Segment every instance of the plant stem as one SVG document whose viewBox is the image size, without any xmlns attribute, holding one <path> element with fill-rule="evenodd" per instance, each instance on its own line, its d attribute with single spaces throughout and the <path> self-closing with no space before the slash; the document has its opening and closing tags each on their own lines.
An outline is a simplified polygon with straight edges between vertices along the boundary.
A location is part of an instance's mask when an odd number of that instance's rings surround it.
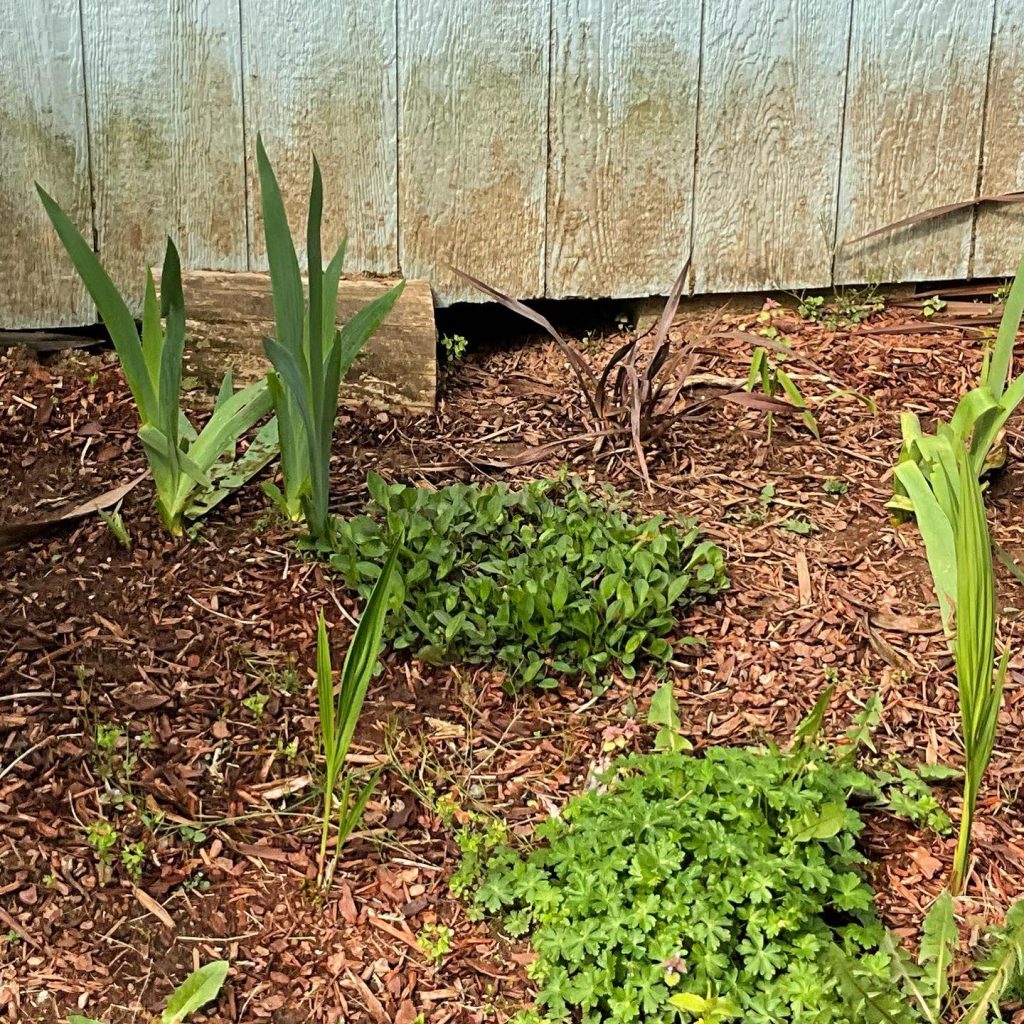
<svg viewBox="0 0 1024 1024">
<path fill-rule="evenodd" d="M 962 894 L 966 883 L 972 827 L 975 814 L 977 790 L 969 767 L 965 772 L 964 798 L 958 838 L 950 881 L 950 890 L 955 897 Z"/>
<path fill-rule="evenodd" d="M 318 887 L 325 888 L 325 875 L 324 868 L 326 859 L 331 809 L 333 801 L 333 794 L 325 791 L 319 856 L 318 861 Z"/>
</svg>

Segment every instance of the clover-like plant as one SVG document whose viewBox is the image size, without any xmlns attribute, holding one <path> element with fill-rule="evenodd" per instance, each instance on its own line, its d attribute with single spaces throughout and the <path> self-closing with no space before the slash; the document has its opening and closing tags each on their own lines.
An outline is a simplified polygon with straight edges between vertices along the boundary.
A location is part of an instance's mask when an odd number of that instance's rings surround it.
<svg viewBox="0 0 1024 1024">
<path fill-rule="evenodd" d="M 710 747 L 701 757 L 687 754 L 674 743 L 679 718 L 669 689 L 657 690 L 647 719 L 659 727 L 655 753 L 622 756 L 589 788 L 536 828 L 530 842 L 514 841 L 506 829 L 482 828 L 469 815 L 455 836 L 465 858 L 453 881 L 453 892 L 471 899 L 470 915 L 500 914 L 510 935 L 528 935 L 537 959 L 527 969 L 538 987 L 537 1008 L 514 1017 L 516 1024 L 558 1024 L 572 1019 L 594 1024 L 748 1021 L 781 1024 L 937 1024 L 952 1006 L 948 973 L 957 936 L 948 893 L 927 918 L 920 960 L 914 965 L 880 924 L 858 844 L 864 802 L 895 810 L 904 774 L 876 773 L 870 734 L 881 713 L 881 701 L 872 697 L 838 743 L 823 742 L 820 733 L 835 686 L 829 685 L 797 729 L 790 749 Z M 984 1024 L 1024 966 L 1024 909 L 1012 908 L 979 968 L 983 981 L 967 996 L 964 1024 Z M 901 801 L 918 824 L 932 817 L 926 801 Z M 866 747 L 872 757 L 857 764 Z"/>
</svg>

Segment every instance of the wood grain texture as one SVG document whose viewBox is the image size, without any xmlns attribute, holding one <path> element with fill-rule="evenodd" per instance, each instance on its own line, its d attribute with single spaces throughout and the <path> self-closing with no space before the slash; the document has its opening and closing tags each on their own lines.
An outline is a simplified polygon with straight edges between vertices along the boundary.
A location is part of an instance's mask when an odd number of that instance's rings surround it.
<svg viewBox="0 0 1024 1024">
<path fill-rule="evenodd" d="M 398 23 L 400 256 L 403 273 L 429 278 L 441 301 L 482 300 L 481 294 L 458 280 L 445 266 L 449 262 L 516 296 L 533 297 L 543 295 L 549 39 L 549 0 L 463 0 L 459 3 L 400 1 Z"/>
<path fill-rule="evenodd" d="M 325 249 L 348 234 L 347 267 L 390 274 L 398 270 L 398 234 L 395 0 L 242 0 L 243 53 L 249 182 L 250 252 L 253 267 L 266 267 L 255 152 L 256 134 L 261 131 L 277 175 L 295 237 L 304 240 L 313 153 L 318 157 L 324 179 L 325 198 L 323 226 Z"/>
<path fill-rule="evenodd" d="M 976 195 L 993 0 L 873 0 L 854 4 L 841 177 L 838 239 L 840 243 L 927 208 Z M 973 215 L 968 211 L 861 243 L 841 246 L 836 259 L 836 283 L 920 280 L 967 275 Z"/>
<path fill-rule="evenodd" d="M 143 291 L 145 265 L 160 264 L 166 234 L 175 239 L 185 267 L 239 269 L 247 266 L 238 0 L 82 0 L 93 172 L 99 251 L 114 279 L 138 301 Z"/>
<path fill-rule="evenodd" d="M 668 293 L 689 252 L 700 40 L 701 0 L 650 0 L 644 4 L 610 3 L 605 0 L 553 0 L 550 150 L 547 205 L 547 293 L 550 297 L 615 295 L 621 297 Z"/>
<path fill-rule="evenodd" d="M 706 4 L 695 195 L 693 258 L 696 291 L 702 292 L 819 286 L 830 279 L 838 185 L 850 0 L 735 0 Z"/>
<path fill-rule="evenodd" d="M 183 274 L 183 286 L 188 314 L 185 371 L 214 393 L 226 369 L 231 367 L 236 384 L 247 384 L 261 378 L 270 367 L 263 350 L 263 338 L 274 334 L 274 319 L 269 274 L 257 272 L 234 273 L 194 271 Z M 352 367 L 340 391 L 346 403 L 398 407 L 418 412 L 431 412 L 434 408 L 437 381 L 436 360 L 437 346 L 430 286 L 423 280 L 410 280 L 387 318 Z M 338 289 L 337 325 L 347 322 L 358 310 L 396 284 L 396 280 L 374 279 L 343 279 Z"/>
<path fill-rule="evenodd" d="M 1024 189 L 1024 0 L 996 0 L 996 7 L 986 114 L 981 194 L 991 194 Z M 975 224 L 975 246 L 972 272 L 976 277 L 1013 275 L 1024 252 L 1024 206 L 989 205 L 978 209 Z"/>
<path fill-rule="evenodd" d="M 0 327 L 11 328 L 73 325 L 95 321 L 95 310 L 46 217 L 32 184 L 37 180 L 60 202 L 88 239 L 92 230 L 81 35 L 77 0 L 40 0 L 29 5 L 12 2 L 0 4 Z"/>
</svg>

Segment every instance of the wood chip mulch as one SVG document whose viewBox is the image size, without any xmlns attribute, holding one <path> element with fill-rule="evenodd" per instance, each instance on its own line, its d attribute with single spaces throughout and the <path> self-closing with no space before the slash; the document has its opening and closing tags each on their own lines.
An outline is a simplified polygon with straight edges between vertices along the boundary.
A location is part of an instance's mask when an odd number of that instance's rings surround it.
<svg viewBox="0 0 1024 1024">
<path fill-rule="evenodd" d="M 501 1021 L 529 999 L 528 948 L 468 919 L 446 887 L 459 855 L 430 798 L 450 791 L 465 805 L 502 814 L 523 834 L 580 788 L 615 737 L 634 737 L 657 679 L 615 680 L 598 700 L 576 686 L 509 697 L 495 671 L 432 668 L 392 655 L 370 693 L 356 742 L 358 764 L 389 764 L 327 899 L 315 893 L 317 763 L 312 669 L 315 615 L 324 608 L 339 661 L 357 606 L 328 568 L 303 556 L 254 483 L 236 494 L 178 543 L 161 531 L 147 479 L 127 496 L 122 511 L 134 545 L 126 552 L 103 523 L 89 516 L 0 555 L 0 1020 L 50 1023 L 76 1011 L 117 1023 L 147 1019 L 191 968 L 220 956 L 232 961 L 232 974 L 208 1022 L 398 1024 Z M 811 404 L 841 387 L 873 399 L 878 413 L 841 395 L 815 407 L 823 438 L 817 442 L 798 422 L 777 421 L 769 444 L 762 416 L 717 402 L 680 421 L 649 459 L 655 493 L 635 496 L 637 507 L 692 515 L 726 551 L 732 589 L 686 617 L 679 630 L 705 644 L 682 648 L 672 671 L 685 727 L 697 747 L 786 739 L 833 672 L 841 685 L 827 725 L 833 736 L 874 692 L 886 702 L 877 748 L 907 761 L 960 764 L 955 685 L 915 527 L 894 527 L 885 511 L 902 410 L 946 414 L 975 378 L 984 342 L 978 330 L 933 325 L 927 335 L 911 332 L 921 313 L 900 306 L 872 318 L 867 330 L 828 331 L 785 310 L 771 314 L 779 334 L 826 373 L 790 364 Z M 502 345 L 476 336 L 467 360 L 449 377 L 437 416 L 415 420 L 365 409 L 346 412 L 337 431 L 332 479 L 339 513 L 361 507 L 369 469 L 400 481 L 439 486 L 457 479 L 523 481 L 569 465 L 587 480 L 640 489 L 633 460 L 610 445 L 556 448 L 538 462 L 501 470 L 537 447 L 583 431 L 585 410 L 555 346 L 526 335 Z M 131 401 L 110 352 L 31 356 L 15 351 L 0 357 L 0 522 L 34 520 L 125 482 L 143 470 Z M 1001 639 L 1014 647 L 995 756 L 981 797 L 965 920 L 974 935 L 1024 892 L 1024 708 L 1019 583 L 1000 565 Z M 883 917 L 907 938 L 948 875 L 954 841 L 873 813 L 865 838 Z M 995 537 L 1015 559 L 1024 561 L 1024 445 L 1015 422 L 1007 435 L 1007 467 L 994 481 L 989 509 Z M 137 883 L 119 863 L 104 870 L 87 836 L 104 817 L 145 854 Z M 735 337 L 706 344 L 700 370 L 711 377 L 743 381 L 751 350 Z M 432 921 L 454 930 L 453 952 L 436 966 L 418 950 L 417 935 Z M 714 322 L 681 314 L 674 337 L 715 326 L 729 332 L 760 326 L 751 316 L 726 310 Z M 611 335 L 578 342 L 595 367 L 622 342 Z M 939 791 L 955 821 L 960 802 L 954 784 Z M 700 388 L 683 392 L 693 405 L 715 392 Z"/>
</svg>

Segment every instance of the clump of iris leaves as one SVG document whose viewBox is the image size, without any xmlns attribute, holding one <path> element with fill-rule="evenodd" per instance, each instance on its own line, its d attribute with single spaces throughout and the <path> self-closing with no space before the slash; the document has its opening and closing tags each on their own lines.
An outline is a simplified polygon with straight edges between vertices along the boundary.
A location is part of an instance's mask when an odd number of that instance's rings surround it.
<svg viewBox="0 0 1024 1024">
<path fill-rule="evenodd" d="M 670 638 L 680 612 L 695 601 L 718 593 L 727 586 L 722 551 L 701 537 L 693 521 L 660 515 L 640 521 L 629 517 L 611 488 L 591 495 L 575 477 L 536 481 L 516 491 L 501 485 L 458 484 L 438 490 L 391 484 L 371 473 L 368 484 L 372 499 L 367 514 L 336 523 L 330 563 L 365 600 L 392 545 L 401 540 L 392 607 L 385 633 L 393 648 L 412 650 L 417 658 L 432 663 L 495 663 L 505 668 L 512 685 L 555 686 L 559 675 L 583 675 L 599 690 L 599 676 L 614 666 L 623 677 L 632 678 L 641 659 L 664 665 L 674 654 Z"/>
<path fill-rule="evenodd" d="M 574 1021 L 593 1024 L 744 1021 L 750 1024 L 863 1024 L 864 1017 L 840 988 L 833 962 L 852 963 L 859 989 L 898 1004 L 898 987 L 856 841 L 864 825 L 857 807 L 866 802 L 899 807 L 920 822 L 949 826 L 923 779 L 895 772 L 866 774 L 853 763 L 856 750 L 881 707 L 874 701 L 840 747 L 825 749 L 814 739 L 824 704 L 816 709 L 817 721 L 803 724 L 791 748 L 711 748 L 702 757 L 685 753 L 669 732 L 668 750 L 620 757 L 595 785 L 537 828 L 529 846 L 510 845 L 499 823 L 464 826 L 456 836 L 464 856 L 452 890 L 469 898 L 474 915 L 500 914 L 510 935 L 528 935 L 537 957 L 528 970 L 538 986 L 537 1009 L 518 1014 L 516 1024 Z"/>
</svg>

